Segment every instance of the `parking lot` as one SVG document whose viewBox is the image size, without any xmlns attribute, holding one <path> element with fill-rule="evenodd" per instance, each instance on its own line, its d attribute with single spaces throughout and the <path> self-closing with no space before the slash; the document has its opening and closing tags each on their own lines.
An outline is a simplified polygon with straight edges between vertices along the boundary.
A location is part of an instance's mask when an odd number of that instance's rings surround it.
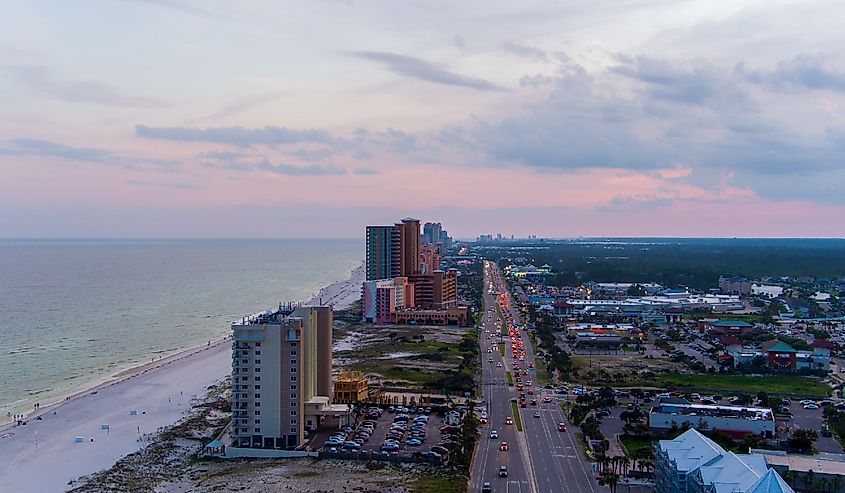
<svg viewBox="0 0 845 493">
<path fill-rule="evenodd" d="M 798 428 L 811 429 L 819 432 L 819 440 L 815 443 L 815 447 L 821 452 L 842 453 L 843 449 L 832 435 L 828 437 L 822 436 L 821 432 L 824 422 L 822 409 L 804 409 L 802 405 L 798 402 L 794 402 L 788 407 L 794 416 L 790 424 L 791 429 Z"/>
<path fill-rule="evenodd" d="M 405 408 L 401 406 L 396 407 L 382 408 L 369 408 L 351 425 L 341 427 L 339 421 L 331 417 L 325 420 L 313 439 L 311 447 L 314 451 L 331 452 L 364 452 L 376 454 L 414 456 L 418 453 L 429 459 L 438 460 L 444 459 L 448 454 L 448 447 L 452 447 L 450 433 L 454 435 L 460 425 L 460 419 L 439 414 L 430 408 Z M 454 427 L 441 429 L 447 427 L 449 419 Z"/>
</svg>

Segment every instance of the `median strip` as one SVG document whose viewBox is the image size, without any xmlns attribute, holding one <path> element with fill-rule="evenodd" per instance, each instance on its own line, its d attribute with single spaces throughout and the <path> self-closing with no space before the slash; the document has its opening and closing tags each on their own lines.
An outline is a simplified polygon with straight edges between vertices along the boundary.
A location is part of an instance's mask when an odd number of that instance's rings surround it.
<svg viewBox="0 0 845 493">
<path fill-rule="evenodd" d="M 522 432 L 523 430 L 520 412 L 516 402 L 511 402 L 513 413 L 514 424 L 517 431 Z"/>
<path fill-rule="evenodd" d="M 507 381 L 509 386 L 514 386 L 512 373 L 508 371 L 506 374 Z"/>
</svg>

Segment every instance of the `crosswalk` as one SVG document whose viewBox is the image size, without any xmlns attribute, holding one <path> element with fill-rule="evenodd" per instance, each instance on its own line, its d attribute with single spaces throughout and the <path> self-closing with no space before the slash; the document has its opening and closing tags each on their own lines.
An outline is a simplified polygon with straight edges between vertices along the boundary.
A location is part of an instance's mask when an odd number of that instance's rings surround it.
<svg viewBox="0 0 845 493">
<path fill-rule="evenodd" d="M 507 481 L 506 492 L 508 493 L 530 493 L 530 487 L 528 481 Z"/>
</svg>

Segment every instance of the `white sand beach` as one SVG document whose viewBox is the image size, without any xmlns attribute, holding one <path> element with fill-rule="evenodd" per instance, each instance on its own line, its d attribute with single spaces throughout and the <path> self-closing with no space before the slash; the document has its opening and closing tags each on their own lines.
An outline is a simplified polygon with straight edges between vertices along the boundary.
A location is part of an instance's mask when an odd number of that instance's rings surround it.
<svg viewBox="0 0 845 493">
<path fill-rule="evenodd" d="M 231 372 L 231 346 L 228 338 L 208 346 L 185 351 L 119 374 L 108 381 L 51 406 L 45 406 L 27 417 L 27 425 L 3 425 L 0 431 L 0 492 L 59 492 L 67 490 L 69 481 L 110 467 L 120 458 L 144 446 L 146 442 L 138 440 L 142 435 L 155 432 L 158 428 L 176 423 L 190 406 L 192 398 L 204 396 L 208 387 L 221 380 Z M 334 304 L 336 309 L 346 308 L 359 297 L 364 266 L 352 272 L 351 277 L 322 289 L 309 303 L 316 303 L 321 297 L 324 304 Z"/>
</svg>

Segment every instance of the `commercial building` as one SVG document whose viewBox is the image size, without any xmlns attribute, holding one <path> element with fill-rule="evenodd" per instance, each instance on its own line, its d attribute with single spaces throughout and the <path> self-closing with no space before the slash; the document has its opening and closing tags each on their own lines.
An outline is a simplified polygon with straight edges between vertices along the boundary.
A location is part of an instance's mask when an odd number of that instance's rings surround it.
<svg viewBox="0 0 845 493">
<path fill-rule="evenodd" d="M 694 404 L 681 399 L 661 399 L 649 411 L 649 428 L 656 432 L 663 432 L 688 426 L 714 431 L 719 431 L 737 438 L 750 434 L 756 435 L 767 440 L 775 437 L 776 425 L 772 409 L 749 407 Z"/>
<path fill-rule="evenodd" d="M 744 295 L 746 296 L 751 294 L 752 290 L 752 282 L 747 278 L 736 276 L 720 276 L 719 281 L 719 288 L 721 292 L 728 294 Z"/>
<path fill-rule="evenodd" d="M 275 449 L 296 447 L 302 444 L 306 427 L 315 427 L 329 404 L 333 388 L 331 377 L 332 357 L 332 307 L 279 306 L 277 310 L 258 313 L 232 323 L 232 424 L 230 436 L 235 447 L 271 448 Z"/>
<path fill-rule="evenodd" d="M 805 351 L 797 350 L 785 342 L 775 339 L 761 344 L 758 348 L 751 346 L 742 346 L 740 341 L 736 338 L 726 339 L 731 336 L 725 336 L 726 355 L 730 356 L 730 362 L 735 366 L 752 364 L 756 358 L 762 358 L 769 370 L 780 372 L 793 372 L 808 370 L 827 372 L 830 367 L 830 352 L 835 346 L 828 339 L 817 339 L 812 344 L 812 351 Z"/>
<path fill-rule="evenodd" d="M 417 308 L 397 310 L 394 314 L 395 323 L 400 324 L 441 325 L 455 325 L 464 326 L 469 325 L 469 309 L 466 307 L 451 307 L 443 309 L 417 309 Z"/>
<path fill-rule="evenodd" d="M 787 483 L 773 470 L 768 468 L 764 457 L 759 454 L 737 454 L 727 451 L 695 429 L 690 429 L 672 440 L 660 440 L 655 447 L 655 493 L 794 493 Z"/>
<path fill-rule="evenodd" d="M 368 383 L 363 372 L 357 371 L 345 371 L 340 373 L 339 378 L 335 381 L 334 392 L 334 402 L 338 404 L 345 404 L 363 402 L 367 400 L 368 396 Z"/>
</svg>

